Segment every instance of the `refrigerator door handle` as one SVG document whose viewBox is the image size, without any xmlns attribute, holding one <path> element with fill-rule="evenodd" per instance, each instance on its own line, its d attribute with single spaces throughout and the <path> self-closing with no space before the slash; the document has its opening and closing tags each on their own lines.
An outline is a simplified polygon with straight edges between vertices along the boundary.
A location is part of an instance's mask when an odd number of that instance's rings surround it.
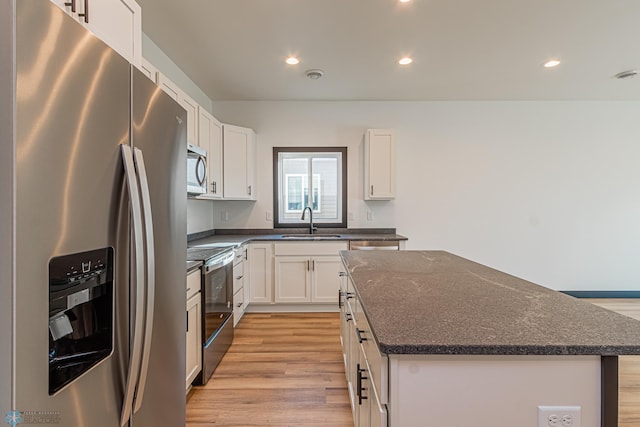
<svg viewBox="0 0 640 427">
<path fill-rule="evenodd" d="M 130 358 L 122 408 L 120 425 L 124 427 L 128 422 L 130 418 L 140 370 L 141 354 L 143 336 L 144 290 L 142 284 L 144 280 L 144 269 L 141 261 L 143 257 L 143 244 L 142 215 L 139 191 L 135 171 L 135 166 L 131 147 L 123 144 L 121 148 L 127 187 L 130 199 L 133 233 L 133 245 L 135 264 L 131 267 L 134 271 L 131 276 L 136 296 L 134 325 L 132 329 L 132 339 L 130 343 Z"/>
<path fill-rule="evenodd" d="M 134 405 L 134 413 L 138 412 L 142 405 L 148 370 L 151 346 L 155 300 L 155 265 L 154 238 L 152 217 L 150 196 L 147 175 L 142 151 L 135 147 L 133 151 L 136 168 L 136 172 L 141 192 L 142 208 L 142 212 L 144 223 L 144 231 L 146 251 L 145 263 L 146 271 L 146 317 L 144 325 L 144 336 L 141 365 Z"/>
</svg>

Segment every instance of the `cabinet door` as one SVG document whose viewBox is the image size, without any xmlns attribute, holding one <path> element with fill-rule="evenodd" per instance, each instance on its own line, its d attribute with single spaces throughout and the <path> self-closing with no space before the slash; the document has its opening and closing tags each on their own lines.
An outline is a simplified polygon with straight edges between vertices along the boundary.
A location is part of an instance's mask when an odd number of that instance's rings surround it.
<svg viewBox="0 0 640 427">
<path fill-rule="evenodd" d="M 178 102 L 179 94 L 182 90 L 172 81 L 168 77 L 161 73 L 158 73 L 157 82 L 160 87 L 170 96 Z"/>
<path fill-rule="evenodd" d="M 273 257 L 273 245 L 269 243 L 251 243 L 249 246 L 249 253 L 248 258 L 250 259 L 249 268 L 249 281 L 250 303 L 273 303 L 272 291 L 273 285 L 272 269 Z"/>
<path fill-rule="evenodd" d="M 208 179 L 208 184 L 206 197 L 210 198 L 219 199 L 223 197 L 222 163 L 223 159 L 222 146 L 222 125 L 217 119 L 201 107 L 199 107 L 198 126 L 199 130 L 198 135 L 199 146 L 207 150 Z"/>
<path fill-rule="evenodd" d="M 190 386 L 192 382 L 201 370 L 202 363 L 201 338 L 201 293 L 197 293 L 187 301 L 187 311 L 186 315 L 187 319 L 186 340 L 186 389 Z"/>
<path fill-rule="evenodd" d="M 147 60 L 144 58 L 141 59 L 141 64 L 140 69 L 143 73 L 146 76 L 155 83 L 157 83 L 157 81 L 158 69 L 152 64 Z"/>
<path fill-rule="evenodd" d="M 255 183 L 253 182 L 255 174 L 255 135 L 251 129 L 224 124 L 223 131 L 224 199 L 256 200 L 256 190 Z"/>
<path fill-rule="evenodd" d="M 178 95 L 178 101 L 183 108 L 187 111 L 187 143 L 189 144 L 198 145 L 198 108 L 199 106 L 194 99 L 189 96 L 181 90 L 179 90 Z"/>
<path fill-rule="evenodd" d="M 286 256 L 282 257 L 275 257 L 275 287 L 276 291 L 275 302 L 311 302 L 310 289 L 310 257 Z"/>
<path fill-rule="evenodd" d="M 87 27 L 95 34 L 133 64 L 140 68 L 141 63 L 142 51 L 141 7 L 134 0 L 90 0 L 86 2 L 88 8 L 81 13 L 88 13 L 88 20 Z M 79 8 L 84 8 L 83 1 L 75 0 Z"/>
<path fill-rule="evenodd" d="M 343 268 L 341 260 L 339 256 L 321 256 L 321 257 L 312 257 L 312 302 L 333 303 L 338 304 L 338 291 L 340 287 L 340 282 L 339 273 Z"/>
<path fill-rule="evenodd" d="M 356 389 L 356 419 L 355 426 L 360 427 L 370 427 L 371 417 L 371 409 L 372 395 L 373 391 L 369 380 L 370 376 L 368 370 L 365 357 L 362 351 L 360 349 L 358 356 L 358 363 L 356 367 L 357 371 Z"/>
<path fill-rule="evenodd" d="M 81 0 L 50 0 L 77 20 L 93 33 L 130 62 L 140 68 L 141 66 L 142 50 L 141 9 L 135 0 L 89 0 L 85 2 Z"/>
<path fill-rule="evenodd" d="M 236 327 L 242 316 L 244 312 L 244 295 L 243 288 L 241 288 L 236 292 L 234 293 L 233 300 L 233 307 L 234 319 L 233 326 Z"/>
<path fill-rule="evenodd" d="M 365 168 L 365 177 L 364 200 L 386 200 L 395 198 L 395 146 L 393 134 L 390 130 L 375 129 L 371 129 L 366 131 L 365 140 Z"/>
</svg>

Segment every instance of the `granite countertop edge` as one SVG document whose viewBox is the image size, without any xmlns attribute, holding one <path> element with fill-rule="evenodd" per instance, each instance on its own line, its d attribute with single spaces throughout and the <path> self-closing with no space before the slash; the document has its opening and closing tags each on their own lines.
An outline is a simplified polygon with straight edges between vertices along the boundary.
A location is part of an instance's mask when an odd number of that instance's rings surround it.
<svg viewBox="0 0 640 427">
<path fill-rule="evenodd" d="M 313 234 L 309 234 L 307 239 L 308 229 L 226 229 L 192 234 L 188 236 L 188 246 L 191 247 L 215 243 L 226 243 L 237 246 L 252 242 L 264 242 L 268 241 L 277 242 L 314 242 L 319 241 L 326 242 L 361 241 L 365 240 L 370 241 L 405 241 L 409 239 L 402 235 L 397 234 L 394 229 L 324 229 Z M 295 235 L 296 239 L 283 238 L 283 235 Z M 339 235 L 339 238 L 331 237 L 323 237 L 323 235 Z"/>
<path fill-rule="evenodd" d="M 359 258 L 370 255 L 366 253 L 359 253 L 355 255 L 351 252 L 342 251 L 340 256 L 345 264 L 347 273 L 353 284 L 365 317 L 370 326 L 376 345 L 380 352 L 388 356 L 417 355 L 427 356 L 432 355 L 495 355 L 506 356 L 510 355 L 535 356 L 600 356 L 640 355 L 640 335 L 636 334 L 630 341 L 614 339 L 602 344 L 598 343 L 534 343 L 530 344 L 522 343 L 477 343 L 473 344 L 450 342 L 439 343 L 435 340 L 430 343 L 428 338 L 424 343 L 416 343 L 414 339 L 391 338 L 380 337 L 376 330 L 376 325 L 380 326 L 380 318 L 372 318 L 368 306 L 367 295 L 363 299 L 363 294 L 356 279 L 352 275 L 354 268 L 358 269 L 364 267 L 359 260 L 352 267 L 346 258 L 353 257 Z M 609 312 L 622 325 L 629 326 L 629 321 L 635 326 L 640 326 L 638 321 L 608 310 L 587 303 L 579 302 L 590 306 L 593 310 Z M 529 284 L 542 289 L 547 293 L 556 294 L 561 298 L 574 298 L 528 282 Z M 417 252 L 437 254 L 437 252 L 450 256 L 457 257 L 442 251 L 402 251 L 406 253 Z M 502 275 L 506 274 L 475 263 L 478 266 Z M 518 281 L 526 282 L 521 279 L 511 277 Z M 385 313 L 393 313 L 393 311 L 384 310 Z M 467 262 L 474 262 L 459 258 Z M 401 256 L 400 253 L 393 256 Z"/>
</svg>

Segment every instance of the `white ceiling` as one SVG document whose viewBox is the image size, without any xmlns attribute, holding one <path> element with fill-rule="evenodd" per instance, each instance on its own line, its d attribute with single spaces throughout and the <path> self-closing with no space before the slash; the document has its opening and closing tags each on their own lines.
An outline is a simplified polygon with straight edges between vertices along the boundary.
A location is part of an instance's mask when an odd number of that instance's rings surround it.
<svg viewBox="0 0 640 427">
<path fill-rule="evenodd" d="M 143 10 L 143 30 L 213 101 L 226 100 L 640 100 L 640 77 L 624 80 L 612 78 L 616 73 L 630 69 L 640 69 L 640 0 L 417 0 L 404 4 L 391 0 L 138 0 Z M 314 81 L 305 77 L 305 70 L 319 68 L 325 72 L 324 77 Z M 563 61 L 555 69 L 544 69 L 541 64 L 552 57 Z M 283 62 L 289 54 L 299 55 L 301 64 L 289 67 Z M 396 62 L 403 55 L 411 55 L 415 62 L 406 68 Z"/>
</svg>

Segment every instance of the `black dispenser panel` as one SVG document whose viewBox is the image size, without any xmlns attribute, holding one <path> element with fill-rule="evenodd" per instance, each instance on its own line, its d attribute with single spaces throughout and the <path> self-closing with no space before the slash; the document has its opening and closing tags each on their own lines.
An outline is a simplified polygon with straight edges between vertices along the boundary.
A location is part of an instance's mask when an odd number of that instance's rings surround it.
<svg viewBox="0 0 640 427">
<path fill-rule="evenodd" d="M 49 263 L 49 394 L 53 395 L 112 353 L 114 324 L 113 319 L 113 250 L 111 247 L 52 258 Z"/>
</svg>

